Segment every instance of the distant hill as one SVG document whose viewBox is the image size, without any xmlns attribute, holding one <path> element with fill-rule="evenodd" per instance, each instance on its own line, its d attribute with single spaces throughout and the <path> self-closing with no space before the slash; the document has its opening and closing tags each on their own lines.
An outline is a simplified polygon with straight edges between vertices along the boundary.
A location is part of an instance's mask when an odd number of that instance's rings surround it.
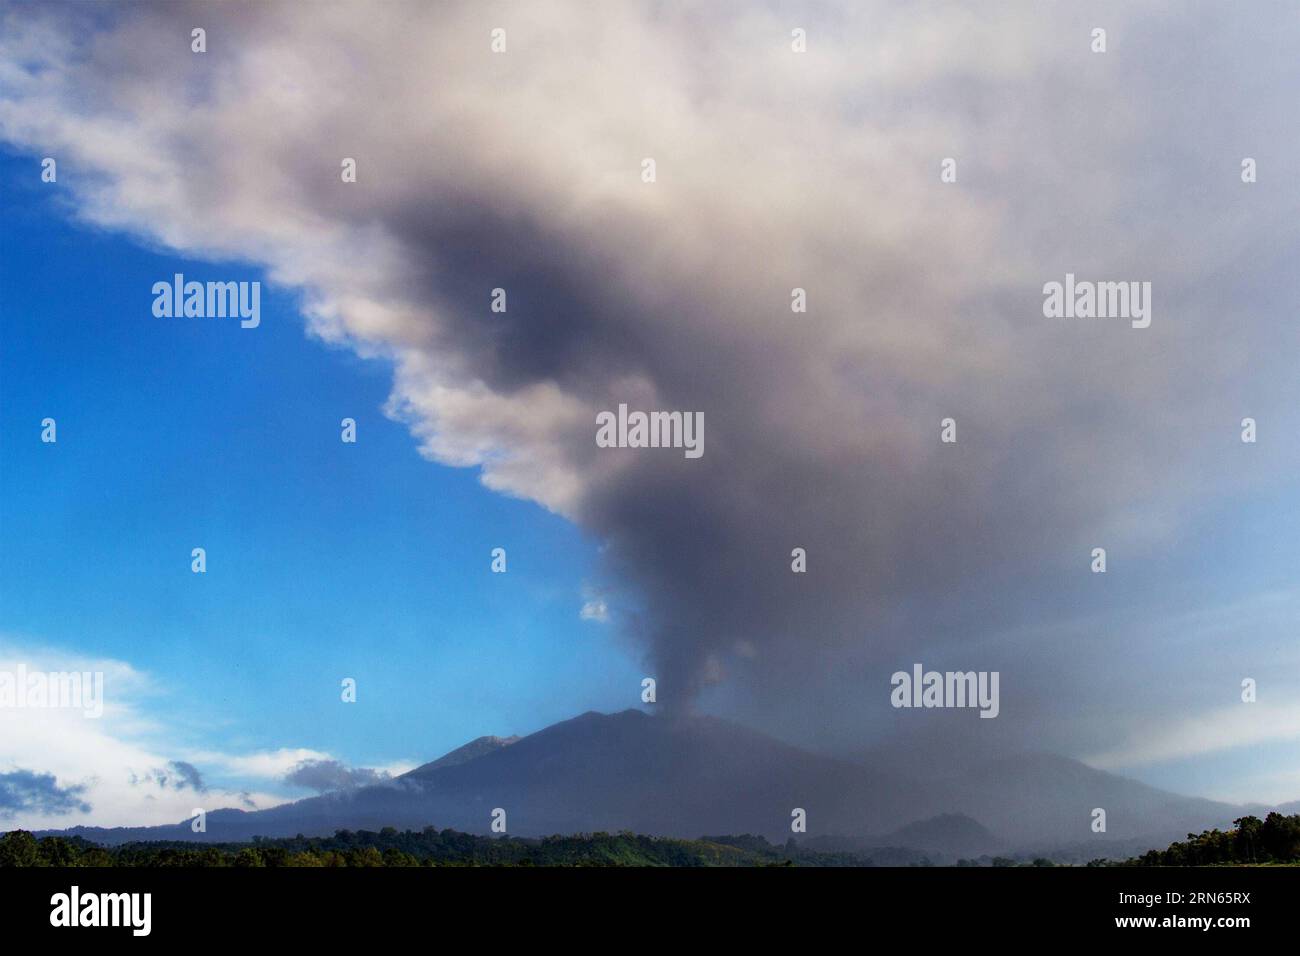
<svg viewBox="0 0 1300 956">
<path fill-rule="evenodd" d="M 886 836 L 882 842 L 887 845 L 909 847 L 954 857 L 976 858 L 985 855 L 990 855 L 1007 850 L 1007 841 L 996 836 L 977 821 L 962 814 L 944 814 L 930 819 L 911 823 Z"/>
</svg>

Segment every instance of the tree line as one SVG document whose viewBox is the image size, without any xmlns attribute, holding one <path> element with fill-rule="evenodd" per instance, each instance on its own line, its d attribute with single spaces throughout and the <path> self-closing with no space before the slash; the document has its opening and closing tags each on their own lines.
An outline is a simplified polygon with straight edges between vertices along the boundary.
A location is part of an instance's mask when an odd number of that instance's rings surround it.
<svg viewBox="0 0 1300 956">
<path fill-rule="evenodd" d="M 1300 864 L 1300 814 L 1286 815 L 1271 811 L 1262 821 L 1254 816 L 1244 816 L 1233 821 L 1233 828 L 1227 831 L 1215 829 L 1188 835 L 1186 840 L 1174 842 L 1166 850 L 1155 850 L 1115 865 L 1128 866 L 1176 866 Z"/>
<path fill-rule="evenodd" d="M 421 831 L 399 831 L 390 827 L 377 832 L 340 830 L 330 837 L 256 838 L 250 843 L 197 843 L 186 841 L 136 842 L 104 847 L 79 837 L 46 836 L 40 838 L 20 829 L 0 836 L 0 867 L 72 866 L 109 867 L 410 867 L 433 866 L 715 866 L 868 865 L 872 862 L 850 854 L 820 853 L 803 850 L 791 841 L 784 846 L 769 844 L 762 836 L 712 837 L 695 840 L 650 837 L 627 832 L 612 834 L 603 832 L 531 839 L 502 836 L 490 837 L 428 827 Z"/>
</svg>

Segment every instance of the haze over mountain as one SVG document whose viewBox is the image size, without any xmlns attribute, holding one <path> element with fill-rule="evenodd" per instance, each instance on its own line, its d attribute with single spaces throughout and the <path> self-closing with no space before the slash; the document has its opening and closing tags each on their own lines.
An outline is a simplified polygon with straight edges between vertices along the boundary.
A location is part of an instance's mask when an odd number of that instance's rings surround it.
<svg viewBox="0 0 1300 956">
<path fill-rule="evenodd" d="M 883 768 L 811 753 L 717 717 L 653 716 L 630 710 L 609 715 L 589 712 L 522 738 L 482 737 L 387 783 L 326 794 L 261 811 L 221 809 L 207 813 L 205 833 L 194 833 L 188 822 L 162 827 L 104 829 L 79 827 L 64 832 L 105 843 L 169 839 L 233 841 L 259 836 L 328 835 L 338 829 L 447 828 L 476 833 L 489 833 L 493 809 L 504 808 L 510 834 L 528 836 L 605 830 L 688 837 L 710 834 L 760 834 L 778 842 L 789 838 L 792 810 L 807 811 L 807 839 L 820 846 L 902 846 L 953 857 L 1053 846 L 1095 845 L 1096 855 L 1130 852 L 1135 843 L 1157 846 L 1203 828 L 1226 826 L 1247 808 L 1169 793 L 1056 756 L 1028 755 L 1006 759 L 950 777 L 937 773 L 924 781 Z M 1091 833 L 1092 809 L 1107 809 L 1107 833 Z"/>
</svg>

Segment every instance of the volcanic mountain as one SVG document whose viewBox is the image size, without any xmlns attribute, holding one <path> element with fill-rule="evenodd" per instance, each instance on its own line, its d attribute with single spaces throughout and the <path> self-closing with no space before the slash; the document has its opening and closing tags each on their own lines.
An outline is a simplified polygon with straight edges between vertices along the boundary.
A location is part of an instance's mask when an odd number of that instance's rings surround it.
<svg viewBox="0 0 1300 956">
<path fill-rule="evenodd" d="M 651 835 L 758 834 L 783 843 L 790 836 L 793 812 L 805 810 L 808 839 L 843 838 L 859 845 L 875 834 L 891 846 L 916 836 L 919 848 L 957 855 L 990 846 L 1041 846 L 1094 840 L 1101 856 L 1110 842 L 1149 839 L 1152 847 L 1196 829 L 1227 825 L 1247 808 L 1175 795 L 1059 757 L 1025 755 L 951 777 L 935 775 L 923 781 L 867 763 L 815 754 L 720 718 L 654 716 L 632 709 L 611 715 L 589 712 L 521 738 L 483 737 L 388 782 L 313 797 L 259 811 L 221 809 L 208 812 L 205 833 L 194 833 L 188 821 L 172 826 L 109 829 L 77 827 L 63 832 L 104 843 L 167 839 L 239 841 L 259 836 L 328 835 L 339 829 L 446 828 L 475 833 L 489 833 L 495 810 L 504 810 L 508 833 L 523 836 L 626 830 Z M 1108 811 L 1108 833 L 1092 834 L 1090 813 L 1097 806 Z"/>
</svg>

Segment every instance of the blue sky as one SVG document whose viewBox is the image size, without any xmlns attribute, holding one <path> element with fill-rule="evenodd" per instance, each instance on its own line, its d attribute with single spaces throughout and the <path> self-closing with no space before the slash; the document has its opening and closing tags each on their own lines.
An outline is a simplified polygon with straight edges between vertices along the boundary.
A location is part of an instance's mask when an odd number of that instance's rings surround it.
<svg viewBox="0 0 1300 956">
<path fill-rule="evenodd" d="M 568 523 L 534 504 L 490 492 L 478 484 L 476 470 L 441 467 L 420 456 L 407 428 L 382 414 L 393 373 L 385 360 L 366 360 L 306 335 L 294 295 L 263 285 L 261 327 L 244 330 L 234 321 L 152 317 L 150 287 L 180 271 L 193 278 L 265 279 L 250 268 L 187 261 L 71 220 L 59 185 L 40 183 L 33 157 L 9 154 L 0 163 L 4 207 L 3 456 L 0 503 L 0 631 L 10 643 L 124 660 L 158 682 L 150 713 L 178 727 L 173 744 L 233 753 L 305 747 L 366 767 L 430 759 L 480 734 L 526 732 L 590 708 L 619 709 L 636 703 L 641 675 L 636 655 L 613 640 L 606 624 L 578 618 L 595 578 L 595 546 Z M 358 680 L 357 705 L 339 702 L 341 678 Z M 58 443 L 39 442 L 40 421 L 56 418 Z M 357 444 L 339 441 L 343 417 L 357 420 Z M 190 551 L 207 549 L 208 573 L 192 574 Z M 507 573 L 489 572 L 494 547 L 507 549 Z"/>
</svg>

